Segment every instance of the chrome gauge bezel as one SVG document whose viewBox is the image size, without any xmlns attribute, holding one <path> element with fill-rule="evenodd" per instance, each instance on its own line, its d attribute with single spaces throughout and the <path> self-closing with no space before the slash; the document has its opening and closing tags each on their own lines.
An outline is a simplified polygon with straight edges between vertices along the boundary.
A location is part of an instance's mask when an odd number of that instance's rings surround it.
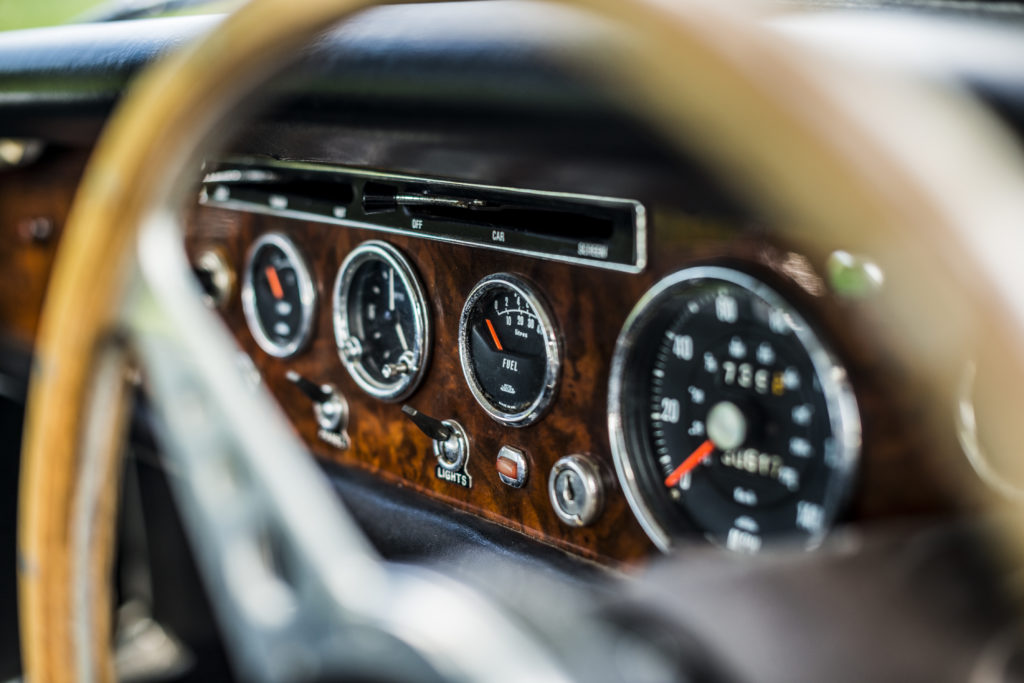
<svg viewBox="0 0 1024 683">
<path fill-rule="evenodd" d="M 263 234 L 250 245 L 246 258 L 241 291 L 241 298 L 244 316 L 251 334 L 261 349 L 270 355 L 279 358 L 288 358 L 303 350 L 311 339 L 317 300 L 316 288 L 311 276 L 308 265 L 291 239 L 280 233 L 272 232 Z M 264 331 L 259 318 L 256 303 L 255 286 L 253 280 L 253 266 L 259 250 L 266 246 L 274 246 L 281 250 L 291 263 L 296 275 L 300 298 L 301 313 L 300 334 L 289 344 L 280 344 L 272 340 Z"/>
<path fill-rule="evenodd" d="M 837 449 L 838 461 L 827 491 L 828 507 L 834 513 L 827 519 L 830 524 L 851 493 L 861 447 L 861 424 L 856 399 L 845 370 L 839 361 L 823 344 L 816 333 L 790 302 L 769 286 L 750 274 L 722 266 L 697 266 L 678 271 L 662 279 L 643 295 L 627 317 L 616 343 L 609 380 L 607 420 L 614 464 L 620 485 L 635 516 L 650 539 L 663 553 L 671 551 L 676 540 L 647 502 L 647 495 L 639 479 L 636 459 L 643 454 L 629 452 L 630 434 L 627 419 L 626 393 L 627 375 L 635 364 L 633 353 L 648 327 L 671 301 L 684 290 L 717 281 L 740 287 L 774 308 L 787 311 L 794 334 L 807 353 L 822 389 Z M 808 549 L 818 545 L 827 533 L 829 524 L 807 542 Z"/>
<path fill-rule="evenodd" d="M 408 397 L 418 386 L 425 374 L 429 360 L 431 341 L 430 318 L 424 290 L 416 273 L 408 259 L 396 248 L 384 241 L 372 240 L 360 244 L 352 250 L 340 266 L 335 279 L 332 297 L 332 314 L 335 339 L 339 357 L 344 366 L 358 386 L 370 395 L 383 401 L 394 402 Z M 393 269 L 409 296 L 413 312 L 414 338 L 411 343 L 413 371 L 396 375 L 395 382 L 382 382 L 368 373 L 361 356 L 351 357 L 345 353 L 345 343 L 353 337 L 349 323 L 350 315 L 350 298 L 354 276 L 361 265 L 373 260 L 382 261 Z"/>
<path fill-rule="evenodd" d="M 549 307 L 533 286 L 522 278 L 508 273 L 499 273 L 486 277 L 478 282 L 471 291 L 463 307 L 459 322 L 458 341 L 460 362 L 465 379 L 477 403 L 496 421 L 510 427 L 525 427 L 538 421 L 550 406 L 557 390 L 561 367 L 561 347 L 558 331 Z M 469 318 L 476 303 L 491 290 L 499 287 L 508 288 L 520 296 L 534 309 L 544 332 L 546 360 L 544 385 L 540 393 L 529 406 L 518 412 L 510 413 L 492 404 L 477 379 L 471 360 Z"/>
<path fill-rule="evenodd" d="M 992 489 L 1007 499 L 1015 502 L 1024 501 L 1024 489 L 1012 482 L 992 464 L 981 442 L 974 398 L 975 383 L 977 375 L 977 361 L 969 361 L 963 370 L 957 391 L 957 399 L 954 414 L 955 424 L 958 440 L 969 464 L 981 480 Z"/>
</svg>

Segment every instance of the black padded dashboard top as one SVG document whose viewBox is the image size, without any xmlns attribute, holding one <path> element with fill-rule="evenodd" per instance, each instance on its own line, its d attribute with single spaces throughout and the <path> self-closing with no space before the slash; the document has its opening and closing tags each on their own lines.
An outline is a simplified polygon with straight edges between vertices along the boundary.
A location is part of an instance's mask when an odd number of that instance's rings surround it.
<svg viewBox="0 0 1024 683">
<path fill-rule="evenodd" d="M 555 66 L 554 54 L 586 41 L 607 41 L 609 32 L 597 21 L 571 11 L 513 2 L 388 6 L 364 12 L 309 48 L 298 68 L 279 80 L 277 87 L 296 96 L 288 113 L 295 118 L 335 118 L 341 110 L 350 118 L 366 115 L 380 116 L 381 105 L 396 106 L 407 112 L 474 109 L 520 116 L 525 110 L 593 112 L 596 100 L 594 91 Z M 82 133 L 93 136 L 136 70 L 160 55 L 214 27 L 220 17 L 189 17 L 66 26 L 0 34 L 0 122 L 9 134 L 65 138 L 67 142 L 81 142 Z M 53 126 L 54 116 L 73 126 Z"/>
<path fill-rule="evenodd" d="M 623 40 L 601 21 L 565 8 L 515 0 L 388 6 L 367 11 L 332 32 L 302 55 L 302 68 L 280 79 L 277 87 L 297 96 L 278 115 L 290 119 L 346 123 L 366 119 L 425 117 L 441 112 L 446 119 L 496 117 L 508 122 L 556 117 L 589 121 L 602 116 L 622 117 L 596 87 L 571 73 L 561 56 L 579 53 L 580 46 L 608 46 L 610 40 Z M 0 33 L 0 131 L 7 136 L 35 136 L 68 143 L 90 143 L 132 76 L 142 65 L 214 27 L 220 17 L 180 17 L 69 26 Z M 788 6 L 783 2 L 782 11 L 767 21 L 776 26 L 781 39 L 840 45 L 847 54 L 962 82 L 996 104 L 1012 123 L 1024 119 L 1024 20 L 1010 13 L 996 21 L 948 4 L 942 13 L 910 14 L 856 3 Z M 878 38 L 885 29 L 898 40 L 883 41 Z"/>
</svg>

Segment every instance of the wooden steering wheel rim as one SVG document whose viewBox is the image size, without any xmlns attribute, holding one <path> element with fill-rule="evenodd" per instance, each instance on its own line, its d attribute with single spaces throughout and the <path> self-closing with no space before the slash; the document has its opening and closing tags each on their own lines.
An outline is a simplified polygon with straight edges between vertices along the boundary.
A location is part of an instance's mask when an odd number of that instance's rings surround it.
<svg viewBox="0 0 1024 683">
<path fill-rule="evenodd" d="M 1009 224 L 1024 215 L 1024 207 L 1002 190 L 1024 186 L 1011 143 L 971 104 L 863 79 L 853 72 L 839 77 L 833 63 L 828 71 L 751 20 L 752 12 L 710 1 L 671 4 L 650 0 L 559 0 L 563 4 L 593 11 L 620 25 L 631 36 L 624 54 L 588 56 L 597 76 L 617 85 L 625 101 L 647 103 L 643 113 L 669 140 L 703 156 L 718 171 L 741 180 L 775 214 L 783 238 L 800 245 L 818 263 L 835 245 L 874 256 L 887 274 L 886 295 L 879 303 L 880 315 L 905 322 L 899 346 L 909 367 L 947 396 L 960 374 L 947 359 L 963 357 L 966 348 L 1004 363 L 996 389 L 1009 398 L 1024 377 L 1024 364 L 1015 349 L 1024 348 L 1024 311 L 1013 295 L 1024 287 L 1004 255 L 991 250 L 991 233 L 999 234 L 1004 252 L 1024 253 Z M 139 228 L 156 207 L 172 207 L 214 132 L 240 102 L 321 32 L 352 12 L 380 3 L 367 0 L 254 0 L 191 46 L 151 68 L 133 86 L 98 143 L 75 200 L 56 259 L 38 335 L 23 454 L 19 520 L 19 590 L 22 648 L 27 677 L 36 683 L 113 677 L 107 609 L 86 610 L 70 589 L 75 572 L 89 571 L 95 605 L 106 606 L 113 537 L 117 462 L 113 439 L 97 446 L 108 454 L 88 487 L 80 452 L 93 433 L 86 406 L 96 399 L 97 363 L 118 328 L 117 316 L 134 257 Z M 910 141 L 893 137 L 890 124 L 864 106 L 866 88 L 902 115 L 942 111 L 930 134 L 972 143 L 954 146 L 952 156 L 937 148 L 926 155 Z M 990 418 L 999 427 L 988 442 L 995 448 L 1015 447 L 1021 433 L 1008 400 L 1006 414 Z M 977 166 L 976 178 L 990 187 L 971 196 L 942 169 L 946 163 Z M 955 331 L 921 350 L 924 336 L 952 319 Z M 73 544 L 76 525 L 90 530 L 88 547 Z M 836 82 L 863 86 L 852 99 Z M 112 430 L 121 412 L 100 423 Z M 969 332 L 984 328 L 983 339 Z M 94 655 L 82 660 L 83 647 Z"/>
</svg>

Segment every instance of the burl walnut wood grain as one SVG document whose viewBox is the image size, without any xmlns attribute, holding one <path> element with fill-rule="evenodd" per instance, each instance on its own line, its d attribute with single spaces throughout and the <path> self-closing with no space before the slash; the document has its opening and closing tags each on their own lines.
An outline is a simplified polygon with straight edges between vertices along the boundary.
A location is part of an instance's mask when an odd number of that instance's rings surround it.
<svg viewBox="0 0 1024 683">
<path fill-rule="evenodd" d="M 7 337 L 27 347 L 33 342 L 60 232 L 88 155 L 85 150 L 47 152 L 38 162 L 28 167 L 0 172 L 0 311 L 0 328 Z M 42 239 L 39 231 L 52 230 L 49 237 Z"/>
<path fill-rule="evenodd" d="M 936 448 L 950 448 L 949 439 L 925 440 L 924 416 L 918 415 L 913 387 L 902 381 L 871 329 L 856 322 L 870 303 L 839 300 L 828 292 L 820 277 L 821 267 L 770 243 L 758 228 L 704 224 L 684 215 L 655 212 L 650 239 L 650 265 L 642 274 L 624 274 L 391 234 L 201 207 L 191 217 L 187 245 L 193 255 L 208 247 L 222 248 L 240 271 L 249 245 L 262 233 L 278 230 L 292 238 L 309 263 L 319 293 L 318 311 L 311 345 L 291 359 L 279 360 L 261 351 L 247 330 L 237 291 L 223 312 L 226 322 L 313 453 L 335 463 L 360 468 L 556 546 L 600 561 L 635 562 L 655 552 L 634 518 L 615 479 L 606 425 L 606 403 L 610 361 L 619 330 L 638 297 L 660 278 L 690 264 L 719 263 L 753 270 L 794 301 L 819 327 L 853 376 L 865 430 L 861 475 L 847 514 L 857 519 L 935 512 L 949 508 L 948 482 L 974 481 L 965 466 L 947 478 L 934 471 L 928 460 Z M 400 404 L 383 403 L 364 394 L 346 373 L 336 353 L 331 316 L 331 289 L 339 265 L 353 247 L 370 239 L 389 241 L 406 255 L 418 273 L 429 299 L 433 336 L 429 368 L 417 391 L 405 401 L 430 416 L 459 420 L 471 437 L 471 490 L 437 479 L 430 441 L 400 414 Z M 515 430 L 493 421 L 475 402 L 461 372 L 457 347 L 458 319 L 467 294 L 480 279 L 496 272 L 513 272 L 531 281 L 550 303 L 563 343 L 564 355 L 558 393 L 549 412 L 536 424 Z M 571 528 L 558 521 L 547 498 L 547 476 L 554 461 L 571 453 L 590 455 L 605 474 L 607 496 L 603 514 L 591 527 Z M 309 401 L 283 377 L 292 368 L 312 380 L 337 386 L 349 401 L 351 448 L 343 452 L 318 439 Z M 495 458 L 503 444 L 523 450 L 530 467 L 527 484 L 518 491 L 503 484 L 496 473 Z"/>
</svg>

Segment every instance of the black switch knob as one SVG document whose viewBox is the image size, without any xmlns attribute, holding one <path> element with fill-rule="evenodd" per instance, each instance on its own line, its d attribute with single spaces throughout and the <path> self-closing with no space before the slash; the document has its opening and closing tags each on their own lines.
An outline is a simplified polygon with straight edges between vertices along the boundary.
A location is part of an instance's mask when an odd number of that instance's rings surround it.
<svg viewBox="0 0 1024 683">
<path fill-rule="evenodd" d="M 453 472 L 461 472 L 465 475 L 464 469 L 469 456 L 469 440 L 464 430 L 459 423 L 453 420 L 446 420 L 442 421 L 423 414 L 409 405 L 403 405 L 402 411 L 417 427 L 433 441 L 433 452 L 440 467 Z M 467 474 L 466 480 L 471 481 Z"/>
<path fill-rule="evenodd" d="M 349 417 L 347 401 L 332 385 L 320 385 L 303 377 L 293 370 L 288 370 L 285 376 L 291 382 L 308 398 L 312 401 L 314 416 L 320 429 L 328 433 L 342 436 L 340 440 L 332 437 L 331 443 L 342 448 L 348 448 L 348 439 L 346 433 Z"/>
<path fill-rule="evenodd" d="M 315 383 L 303 377 L 293 370 L 286 371 L 286 379 L 295 384 L 298 389 L 312 401 L 316 403 L 324 403 L 330 400 L 334 394 L 323 386 Z"/>
<path fill-rule="evenodd" d="M 433 440 L 444 442 L 451 438 L 453 432 L 452 428 L 447 425 L 443 422 L 420 412 L 414 408 L 408 405 L 403 405 L 402 412 L 426 435 Z"/>
</svg>

